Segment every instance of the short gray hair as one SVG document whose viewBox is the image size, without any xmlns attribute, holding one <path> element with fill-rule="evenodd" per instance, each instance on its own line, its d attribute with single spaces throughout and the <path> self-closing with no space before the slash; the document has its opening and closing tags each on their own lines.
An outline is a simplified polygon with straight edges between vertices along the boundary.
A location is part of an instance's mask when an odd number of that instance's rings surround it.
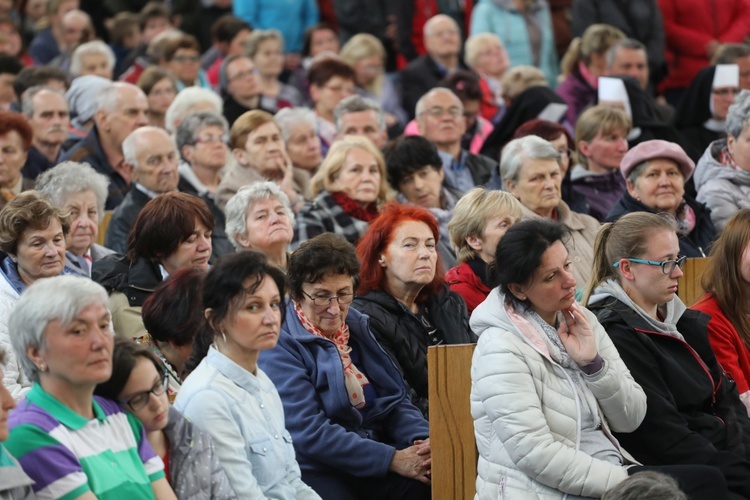
<svg viewBox="0 0 750 500">
<path fill-rule="evenodd" d="M 311 126 L 315 131 L 317 124 L 315 114 L 310 108 L 296 107 L 294 108 L 283 108 L 274 115 L 274 118 L 281 131 L 282 137 L 285 143 L 291 139 L 292 133 L 298 124 L 305 123 Z"/>
<path fill-rule="evenodd" d="M 166 140 L 172 143 L 172 144 L 176 151 L 176 146 L 172 137 L 159 127 L 151 126 L 145 126 L 137 129 L 130 133 L 125 139 L 122 144 L 122 149 L 124 161 L 135 169 L 139 168 L 137 159 L 138 151 L 138 146 L 141 136 L 147 133 L 152 132 L 160 133 L 164 135 Z"/>
<path fill-rule="evenodd" d="M 33 100 L 36 95 L 43 91 L 47 91 L 59 95 L 63 100 L 69 109 L 69 106 L 64 92 L 44 85 L 35 85 L 26 90 L 23 94 L 22 103 L 22 109 L 21 107 L 22 114 L 30 118 L 34 115 L 34 105 Z"/>
<path fill-rule="evenodd" d="M 96 96 L 96 110 L 103 110 L 108 113 L 111 113 L 115 111 L 119 103 L 121 90 L 127 88 L 135 88 L 138 92 L 143 93 L 141 89 L 135 85 L 125 82 L 118 82 L 109 83 L 100 88 Z"/>
<path fill-rule="evenodd" d="M 183 146 L 192 144 L 198 134 L 205 128 L 215 126 L 222 128 L 224 134 L 228 134 L 229 128 L 227 120 L 221 115 L 209 111 L 205 111 L 190 115 L 180 122 L 175 133 L 175 139 L 176 145 L 181 156 Z"/>
<path fill-rule="evenodd" d="M 242 187 L 228 200 L 225 210 L 226 217 L 225 230 L 228 238 L 235 248 L 239 250 L 243 249 L 236 239 L 236 235 L 246 236 L 247 230 L 247 213 L 251 206 L 259 201 L 273 197 L 277 198 L 282 204 L 293 228 L 295 221 L 294 214 L 289 200 L 287 196 L 275 182 L 267 181 L 260 181 Z"/>
<path fill-rule="evenodd" d="M 417 102 L 415 109 L 415 116 L 418 117 L 424 112 L 425 102 L 426 100 L 435 95 L 440 93 L 444 93 L 452 95 L 460 104 L 461 109 L 463 110 L 463 104 L 456 94 L 449 89 L 441 87 L 437 87 L 432 89 L 423 95 Z"/>
<path fill-rule="evenodd" d="M 79 45 L 74 51 L 71 57 L 69 71 L 73 77 L 79 76 L 82 70 L 82 60 L 84 56 L 94 54 L 101 54 L 105 56 L 107 60 L 108 67 L 113 70 L 116 60 L 115 55 L 112 49 L 106 44 L 100 40 L 93 40 Z"/>
<path fill-rule="evenodd" d="M 736 97 L 734 102 L 729 108 L 726 120 L 726 132 L 736 138 L 740 136 L 745 127 L 750 123 L 750 90 L 742 90 Z"/>
<path fill-rule="evenodd" d="M 168 132 L 172 134 L 176 132 L 176 122 L 181 122 L 192 113 L 192 108 L 200 104 L 207 103 L 214 107 L 213 111 L 219 115 L 223 115 L 223 104 L 221 98 L 214 92 L 208 89 L 197 87 L 188 87 L 179 92 L 165 113 L 165 126 Z"/>
<path fill-rule="evenodd" d="M 107 307 L 108 297 L 106 290 L 100 285 L 88 278 L 66 275 L 37 280 L 22 294 L 11 310 L 8 320 L 8 328 L 11 333 L 11 343 L 21 368 L 30 380 L 39 382 L 39 372 L 37 367 L 27 355 L 27 349 L 42 349 L 47 345 L 44 336 L 47 325 L 56 320 L 67 326 L 86 308 L 95 304 L 101 304 Z"/>
<path fill-rule="evenodd" d="M 601 500 L 638 500 L 646 498 L 654 500 L 688 500 L 687 495 L 681 490 L 677 481 L 672 477 L 666 474 L 654 471 L 644 471 L 635 473 L 604 494 Z"/>
<path fill-rule="evenodd" d="M 616 58 L 617 54 L 620 49 L 631 50 L 643 50 L 648 58 L 647 50 L 645 45 L 636 39 L 628 38 L 619 41 L 607 50 L 606 55 L 606 66 L 608 69 L 612 67 Z"/>
<path fill-rule="evenodd" d="M 504 147 L 501 154 L 500 165 L 501 175 L 502 179 L 517 182 L 519 174 L 525 160 L 529 159 L 540 160 L 554 160 L 559 164 L 561 159 L 561 155 L 553 145 L 548 141 L 534 135 L 530 135 L 524 137 L 512 140 Z"/>
<path fill-rule="evenodd" d="M 105 205 L 108 194 L 109 178 L 93 169 L 89 164 L 70 161 L 66 161 L 59 164 L 41 174 L 36 181 L 35 189 L 47 196 L 58 208 L 63 208 L 65 202 L 69 196 L 86 191 L 92 191 L 97 199 L 97 205 L 100 215 L 104 213 Z"/>
<path fill-rule="evenodd" d="M 352 95 L 339 102 L 334 109 L 334 115 L 337 135 L 341 133 L 341 120 L 344 115 L 351 113 L 366 111 L 370 110 L 375 111 L 378 117 L 378 123 L 381 130 L 386 130 L 385 115 L 381 106 L 374 100 L 357 95 Z"/>
<path fill-rule="evenodd" d="M 245 47 L 245 54 L 253 59 L 257 53 L 262 43 L 269 40 L 274 40 L 279 42 L 282 52 L 284 51 L 284 39 L 281 32 L 276 29 L 270 29 L 266 30 L 256 29 L 250 35 L 244 43 Z"/>
</svg>

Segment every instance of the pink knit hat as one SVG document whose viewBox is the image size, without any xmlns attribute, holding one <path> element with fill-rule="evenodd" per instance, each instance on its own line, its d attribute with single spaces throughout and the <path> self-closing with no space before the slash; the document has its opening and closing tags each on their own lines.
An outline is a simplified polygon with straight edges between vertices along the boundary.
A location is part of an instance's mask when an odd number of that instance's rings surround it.
<svg viewBox="0 0 750 500">
<path fill-rule="evenodd" d="M 676 162 L 682 173 L 685 182 L 691 177 L 696 165 L 687 155 L 680 146 L 674 143 L 662 140 L 651 140 L 640 143 L 628 151 L 624 156 L 621 162 L 620 169 L 623 177 L 627 179 L 632 170 L 641 163 L 651 160 L 658 159 L 670 159 Z"/>
</svg>

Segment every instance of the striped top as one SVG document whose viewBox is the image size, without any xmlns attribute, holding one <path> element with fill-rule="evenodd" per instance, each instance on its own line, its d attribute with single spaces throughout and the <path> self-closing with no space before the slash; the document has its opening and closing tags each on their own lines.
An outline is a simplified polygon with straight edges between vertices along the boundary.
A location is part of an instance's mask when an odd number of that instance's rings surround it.
<svg viewBox="0 0 750 500">
<path fill-rule="evenodd" d="M 148 499 L 155 498 L 150 483 L 164 477 L 164 463 L 154 452 L 146 439 L 144 429 L 138 420 L 111 401 L 95 396 L 93 402 L 94 419 L 89 420 L 74 412 L 47 392 L 37 382 L 9 416 L 10 436 L 4 445 L 19 462 L 24 470 L 35 482 L 34 491 L 39 499 L 74 499 L 91 490 L 99 500 L 129 498 Z"/>
</svg>

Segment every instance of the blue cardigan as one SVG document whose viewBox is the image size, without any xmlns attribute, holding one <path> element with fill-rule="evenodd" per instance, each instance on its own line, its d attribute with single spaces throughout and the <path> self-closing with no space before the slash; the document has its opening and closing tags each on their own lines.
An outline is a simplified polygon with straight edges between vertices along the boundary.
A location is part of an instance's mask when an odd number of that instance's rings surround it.
<svg viewBox="0 0 750 500">
<path fill-rule="evenodd" d="M 306 29 L 318 22 L 319 18 L 319 12 L 316 0 L 289 0 L 282 2 L 275 0 L 234 0 L 233 5 L 233 11 L 235 16 L 248 22 L 255 29 L 276 29 L 280 31 L 284 40 L 284 51 L 288 53 L 300 53 L 303 43 L 303 34 Z"/>
<path fill-rule="evenodd" d="M 364 372 L 377 393 L 376 400 L 367 402 L 368 410 L 362 413 L 350 404 L 345 384 L 343 367 L 336 346 L 330 341 L 305 331 L 290 302 L 277 346 L 271 350 L 262 352 L 258 363 L 275 384 L 283 403 L 287 429 L 292 435 L 298 462 L 302 471 L 332 472 L 338 471 L 359 477 L 381 477 L 386 475 L 395 451 L 410 446 L 414 440 L 427 438 L 429 434 L 428 423 L 408 398 L 402 376 L 391 359 L 380 346 L 369 329 L 369 318 L 350 307 L 346 320 L 350 333 L 350 344 L 359 356 L 358 368 Z"/>
</svg>

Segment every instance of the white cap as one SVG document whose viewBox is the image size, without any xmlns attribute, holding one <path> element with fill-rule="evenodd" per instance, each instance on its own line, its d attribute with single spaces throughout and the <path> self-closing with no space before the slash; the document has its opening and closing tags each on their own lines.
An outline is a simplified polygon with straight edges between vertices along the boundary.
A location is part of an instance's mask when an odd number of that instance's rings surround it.
<svg viewBox="0 0 750 500">
<path fill-rule="evenodd" d="M 632 120 L 632 112 L 625 84 L 622 79 L 607 77 L 599 77 L 598 82 L 598 99 L 599 103 L 621 103 L 629 118 Z"/>
<path fill-rule="evenodd" d="M 715 66 L 715 71 L 712 84 L 712 88 L 733 87 L 739 87 L 739 66 L 736 64 L 720 64 Z"/>
</svg>

